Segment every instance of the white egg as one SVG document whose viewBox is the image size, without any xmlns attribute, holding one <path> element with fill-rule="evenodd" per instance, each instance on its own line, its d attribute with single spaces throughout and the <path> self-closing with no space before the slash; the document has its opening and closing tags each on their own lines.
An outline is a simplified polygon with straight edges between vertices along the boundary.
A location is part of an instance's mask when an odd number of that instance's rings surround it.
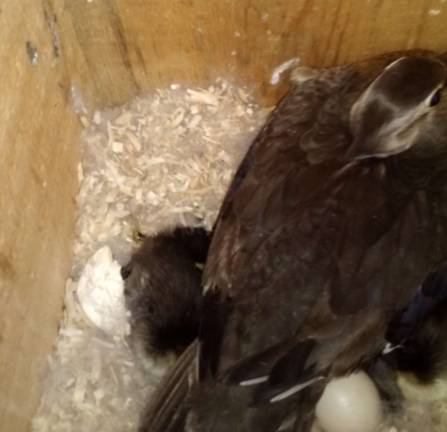
<svg viewBox="0 0 447 432">
<path fill-rule="evenodd" d="M 316 426 L 326 432 L 371 432 L 376 431 L 382 421 L 382 406 L 378 391 L 373 382 L 365 372 L 361 371 L 348 376 L 332 380 L 327 386 L 316 407 Z"/>
</svg>

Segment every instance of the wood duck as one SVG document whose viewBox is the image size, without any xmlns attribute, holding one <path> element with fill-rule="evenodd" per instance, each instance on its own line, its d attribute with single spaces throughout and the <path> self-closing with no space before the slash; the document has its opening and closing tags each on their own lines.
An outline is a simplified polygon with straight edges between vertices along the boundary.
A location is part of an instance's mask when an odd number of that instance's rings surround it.
<svg viewBox="0 0 447 432">
<path fill-rule="evenodd" d="M 161 432 L 183 431 L 194 432 L 310 431 L 314 418 L 314 407 L 329 380 L 369 366 L 384 351 L 387 326 L 394 315 L 408 304 L 427 273 L 447 257 L 447 100 L 445 86 L 447 71 L 446 59 L 432 52 L 418 50 L 386 54 L 355 64 L 321 70 L 293 83 L 251 145 L 228 190 L 215 225 L 202 280 L 205 291 L 199 336 L 184 352 L 164 381 L 142 420 L 140 431 Z"/>
</svg>

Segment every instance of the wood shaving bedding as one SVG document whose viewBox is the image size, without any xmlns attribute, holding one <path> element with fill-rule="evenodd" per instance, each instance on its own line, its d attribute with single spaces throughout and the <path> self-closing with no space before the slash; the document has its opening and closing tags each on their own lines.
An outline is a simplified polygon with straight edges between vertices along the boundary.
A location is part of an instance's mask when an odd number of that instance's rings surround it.
<svg viewBox="0 0 447 432">
<path fill-rule="evenodd" d="M 80 190 L 77 199 L 78 217 L 72 274 L 67 283 L 64 315 L 54 354 L 50 357 L 44 378 L 41 404 L 32 424 L 33 432 L 131 432 L 136 431 L 139 414 L 165 371 L 168 364 L 154 362 L 148 374 L 121 337 L 111 336 L 92 326 L 84 314 L 76 297 L 77 282 L 88 259 L 105 244 L 110 247 L 116 260 L 123 264 L 129 259 L 137 232 L 152 234 L 176 224 L 211 228 L 227 187 L 239 162 L 269 112 L 257 106 L 247 88 L 236 88 L 223 80 L 219 80 L 209 88 L 185 88 L 175 84 L 166 89 L 160 89 L 145 98 L 140 98 L 120 108 L 94 113 L 91 122 L 84 117 L 85 130 L 81 138 L 82 161 L 78 168 Z M 388 416 L 381 432 L 401 432 L 440 431 L 447 415 L 444 403 L 410 402 L 404 414 Z"/>
<path fill-rule="evenodd" d="M 81 138 L 81 163 L 78 168 L 80 190 L 77 198 L 78 217 L 71 279 L 67 282 L 64 314 L 54 354 L 50 357 L 44 379 L 41 404 L 32 424 L 33 432 L 116 432 L 136 431 L 139 414 L 170 362 L 154 362 L 147 373 L 147 362 L 143 368 L 122 337 L 112 336 L 94 327 L 86 317 L 76 297 L 77 284 L 88 260 L 103 246 L 110 246 L 115 259 L 123 264 L 129 259 L 137 232 L 149 235 L 178 224 L 211 228 L 227 187 L 240 160 L 269 112 L 256 106 L 248 89 L 234 87 L 223 80 L 219 80 L 209 88 L 184 88 L 176 84 L 143 98 L 139 98 L 123 107 L 103 112 L 95 112 L 90 123 L 84 116 L 85 129 Z"/>
</svg>

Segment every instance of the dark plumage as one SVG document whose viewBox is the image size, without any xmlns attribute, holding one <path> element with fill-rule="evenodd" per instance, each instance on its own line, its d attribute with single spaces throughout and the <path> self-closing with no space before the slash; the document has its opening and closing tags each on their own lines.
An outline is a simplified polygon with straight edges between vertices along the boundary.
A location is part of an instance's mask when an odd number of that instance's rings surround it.
<svg viewBox="0 0 447 432">
<path fill-rule="evenodd" d="M 131 340 L 136 350 L 140 350 L 147 355 L 161 355 L 171 352 L 179 354 L 197 337 L 202 299 L 201 278 L 202 272 L 196 263 L 204 263 L 209 245 L 209 235 L 204 229 L 177 228 L 172 232 L 164 232 L 154 237 L 145 238 L 142 245 L 121 272 L 125 283 L 125 296 L 127 308 L 131 313 Z"/>
<path fill-rule="evenodd" d="M 402 311 L 396 315 L 391 324 L 387 333 L 387 338 L 396 348 L 390 352 L 388 360 L 397 370 L 413 374 L 421 384 L 428 385 L 432 384 L 439 377 L 447 378 L 447 263 L 429 274 L 408 306 Z"/>
<path fill-rule="evenodd" d="M 146 414 L 140 430 L 154 432 L 186 431 L 193 432 L 309 431 L 313 420 L 313 407 L 328 380 L 372 363 L 384 349 L 387 324 L 395 313 L 407 305 L 427 273 L 447 256 L 447 107 L 445 95 L 446 64 L 431 52 L 413 51 L 389 54 L 357 64 L 319 71 L 293 86 L 274 111 L 252 145 L 238 170 L 226 196 L 216 223 L 204 273 L 205 296 L 199 342 L 187 349 L 161 387 L 160 393 Z"/>
</svg>

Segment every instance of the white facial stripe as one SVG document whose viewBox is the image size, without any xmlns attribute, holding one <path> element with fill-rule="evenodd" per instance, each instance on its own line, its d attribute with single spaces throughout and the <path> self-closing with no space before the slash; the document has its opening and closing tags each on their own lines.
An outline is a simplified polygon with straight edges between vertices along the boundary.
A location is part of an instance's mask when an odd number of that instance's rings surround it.
<svg viewBox="0 0 447 432">
<path fill-rule="evenodd" d="M 406 56 L 402 56 L 404 57 L 401 57 L 396 60 L 395 60 L 388 65 L 389 66 L 386 66 L 384 70 L 388 70 L 393 67 L 398 63 L 402 61 L 408 57 Z"/>
<path fill-rule="evenodd" d="M 359 160 L 371 158 L 385 158 L 402 152 L 410 148 L 413 143 L 409 140 L 404 142 L 404 144 L 394 144 L 399 142 L 396 139 L 388 142 L 390 142 L 389 149 L 383 152 L 370 153 L 363 155 L 355 156 L 355 160 L 359 161 Z"/>
<path fill-rule="evenodd" d="M 410 126 L 423 115 L 428 111 L 428 108 L 425 101 L 422 101 L 416 108 L 405 110 L 407 111 L 402 111 L 397 115 L 382 128 L 380 134 L 386 137 L 390 135 L 394 135 L 397 132 L 402 131 L 406 129 Z"/>
</svg>

